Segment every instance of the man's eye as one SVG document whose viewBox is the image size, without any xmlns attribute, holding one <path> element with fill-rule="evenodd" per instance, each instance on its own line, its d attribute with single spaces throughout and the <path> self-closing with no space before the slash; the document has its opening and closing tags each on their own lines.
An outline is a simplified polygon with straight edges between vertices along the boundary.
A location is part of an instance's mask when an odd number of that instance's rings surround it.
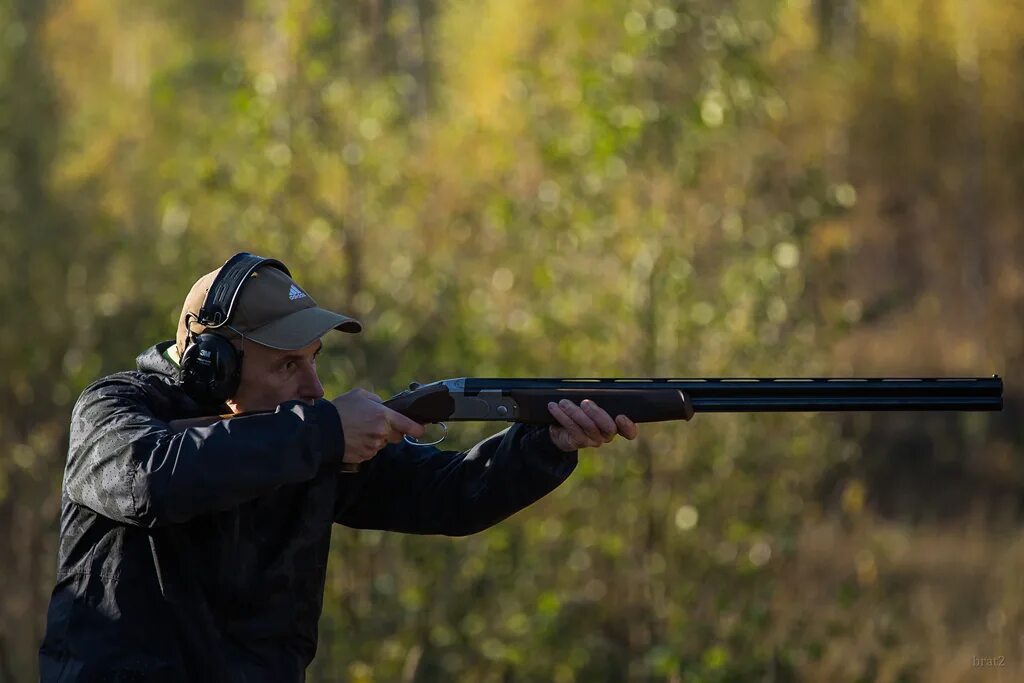
<svg viewBox="0 0 1024 683">
<path fill-rule="evenodd" d="M 294 360 L 290 360 L 285 363 L 284 368 L 284 369 L 289 370 L 293 369 L 295 365 L 295 361 Z"/>
</svg>

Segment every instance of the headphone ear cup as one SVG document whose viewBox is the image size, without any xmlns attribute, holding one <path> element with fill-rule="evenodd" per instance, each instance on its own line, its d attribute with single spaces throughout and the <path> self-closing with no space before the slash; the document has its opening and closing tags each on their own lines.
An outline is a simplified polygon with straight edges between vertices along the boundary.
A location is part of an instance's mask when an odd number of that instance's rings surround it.
<svg viewBox="0 0 1024 683">
<path fill-rule="evenodd" d="M 202 333 L 186 348 L 181 360 L 180 384 L 184 390 L 198 402 L 205 404 L 221 404 L 234 395 L 240 383 L 241 373 L 241 359 L 240 354 L 228 339 L 216 334 Z"/>
</svg>

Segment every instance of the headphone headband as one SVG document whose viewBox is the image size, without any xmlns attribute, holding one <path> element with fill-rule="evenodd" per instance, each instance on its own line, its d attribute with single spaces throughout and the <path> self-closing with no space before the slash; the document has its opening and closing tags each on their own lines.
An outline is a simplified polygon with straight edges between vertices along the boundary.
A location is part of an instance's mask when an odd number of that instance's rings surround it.
<svg viewBox="0 0 1024 683">
<path fill-rule="evenodd" d="M 226 324 L 230 319 L 243 284 L 250 275 L 260 266 L 267 265 L 278 268 L 290 277 L 290 271 L 282 262 L 276 259 L 262 257 L 246 252 L 239 252 L 227 260 L 218 273 L 210 287 L 201 309 L 196 317 L 196 321 L 210 329 L 216 329 Z"/>
<path fill-rule="evenodd" d="M 187 393 L 202 403 L 222 403 L 235 393 L 241 380 L 242 351 L 235 349 L 229 340 L 217 334 L 205 331 L 193 339 L 190 318 L 211 330 L 228 324 L 243 285 L 256 268 L 267 265 L 278 268 L 290 277 L 287 267 L 279 260 L 260 257 L 248 252 L 239 252 L 226 261 L 211 284 L 198 315 L 186 313 L 185 320 L 188 341 L 180 362 L 179 381 Z"/>
</svg>

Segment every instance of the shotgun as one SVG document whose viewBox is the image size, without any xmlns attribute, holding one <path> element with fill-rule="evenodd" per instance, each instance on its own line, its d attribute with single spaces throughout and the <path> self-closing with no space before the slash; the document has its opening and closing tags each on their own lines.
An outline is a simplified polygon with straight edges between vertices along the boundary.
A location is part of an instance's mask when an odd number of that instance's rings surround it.
<svg viewBox="0 0 1024 683">
<path fill-rule="evenodd" d="M 384 405 L 422 424 L 440 423 L 445 433 L 437 442 L 419 443 L 404 437 L 410 444 L 425 446 L 439 444 L 447 434 L 446 421 L 492 421 L 557 425 L 546 404 L 567 398 L 577 404 L 588 398 L 614 417 L 622 413 L 636 423 L 689 420 L 698 412 L 951 411 L 999 411 L 1003 408 L 1002 379 L 996 374 L 990 378 L 733 378 L 729 379 L 623 378 L 549 378 L 543 379 L 463 378 L 447 379 L 426 384 L 412 383 L 408 389 L 385 401 Z M 206 426 L 234 416 L 224 415 L 175 420 L 169 423 L 173 431 Z M 340 471 L 348 473 L 359 472 L 361 464 L 344 463 Z"/>
<path fill-rule="evenodd" d="M 496 378 L 452 378 L 426 384 L 412 383 L 408 389 L 385 401 L 384 405 L 422 424 L 455 421 L 497 421 L 536 424 L 556 424 L 546 405 L 566 398 L 578 404 L 588 398 L 614 417 L 622 413 L 637 423 L 691 419 L 698 412 L 938 411 L 1000 411 L 1003 406 L 1003 381 L 997 374 L 989 378 L 706 378 L 694 379 L 660 378 L 576 378 L 514 379 Z M 231 415 L 174 420 L 170 423 L 173 431 L 212 424 Z"/>
<path fill-rule="evenodd" d="M 412 383 L 408 389 L 385 401 L 384 405 L 420 423 L 455 421 L 503 421 L 536 424 L 556 424 L 546 405 L 566 398 L 577 404 L 588 398 L 613 416 L 624 414 L 636 423 L 691 419 L 697 412 L 912 411 L 1001 411 L 1003 382 L 997 374 L 990 378 L 833 378 L 682 379 L 670 378 L 614 379 L 528 379 L 466 378 L 448 379 L 426 384 Z"/>
</svg>

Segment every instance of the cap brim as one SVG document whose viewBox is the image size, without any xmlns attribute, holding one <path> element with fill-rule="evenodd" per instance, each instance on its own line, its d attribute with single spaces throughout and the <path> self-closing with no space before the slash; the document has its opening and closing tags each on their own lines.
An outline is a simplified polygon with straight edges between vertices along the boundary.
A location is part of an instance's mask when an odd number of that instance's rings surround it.
<svg viewBox="0 0 1024 683">
<path fill-rule="evenodd" d="M 319 307 L 311 307 L 297 311 L 254 330 L 245 333 L 246 337 L 260 344 L 279 350 L 295 350 L 303 348 L 333 329 L 344 332 L 357 333 L 361 331 L 361 323 L 354 319 Z"/>
</svg>

